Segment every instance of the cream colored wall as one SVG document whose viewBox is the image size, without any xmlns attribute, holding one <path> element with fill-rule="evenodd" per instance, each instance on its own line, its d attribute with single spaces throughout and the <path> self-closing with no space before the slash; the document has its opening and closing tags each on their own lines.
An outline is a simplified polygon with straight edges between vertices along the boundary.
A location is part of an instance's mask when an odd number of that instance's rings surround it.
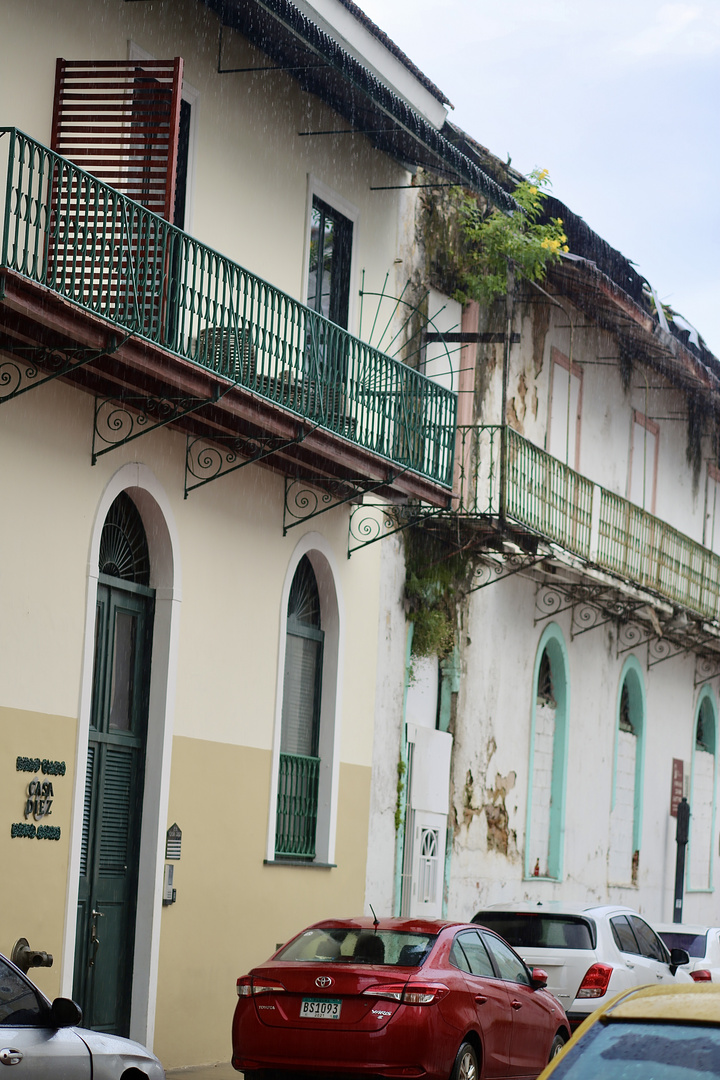
<svg viewBox="0 0 720 1080">
<path fill-rule="evenodd" d="M 17 126 L 44 143 L 49 144 L 56 59 L 127 58 L 128 39 L 159 59 L 183 56 L 185 81 L 199 92 L 192 234 L 300 300 L 303 274 L 308 173 L 313 174 L 359 210 L 354 236 L 356 268 L 366 270 L 366 287 L 380 290 L 387 271 L 392 271 L 397 247 L 396 202 L 370 190 L 370 185 L 406 184 L 407 173 L 362 136 L 299 137 L 297 132 L 349 126 L 315 97 L 302 92 L 292 78 L 281 73 L 219 75 L 217 71 L 218 19 L 196 0 L 132 3 L 121 0 L 93 0 L 91 20 L 85 0 L 5 0 L 0 48 L 0 125 Z M 263 66 L 268 58 L 230 31 L 225 32 L 224 66 Z M 358 306 L 349 329 L 357 332 Z"/>
<path fill-rule="evenodd" d="M 91 675 L 83 666 L 89 548 L 102 491 L 125 462 L 140 461 L 151 469 L 167 496 L 177 535 L 182 574 L 170 812 L 160 834 L 176 819 L 183 831 L 184 852 L 176 881 L 178 904 L 162 913 L 156 1047 L 174 1065 L 226 1058 L 229 1029 L 222 1003 L 232 1010 L 234 979 L 278 941 L 319 917 L 363 910 L 373 732 L 379 589 L 379 544 L 346 559 L 348 507 L 341 507 L 282 535 L 283 482 L 271 472 L 251 465 L 183 497 L 185 437 L 163 428 L 90 464 L 93 398 L 58 381 L 4 404 L 0 436 L 0 503 L 5 523 L 0 544 L 0 657 L 3 712 L 0 716 L 3 828 L 0 832 L 0 861 L 22 868 L 3 904 L 3 948 L 8 949 L 20 934 L 55 954 L 55 968 L 38 974 L 38 983 L 51 994 L 58 991 L 66 901 L 77 720 L 82 687 Z M 291 555 L 303 532 L 320 531 L 334 555 L 345 612 L 344 680 L 341 689 L 340 774 L 335 869 L 327 871 L 263 866 L 270 808 L 269 786 L 276 705 L 278 643 L 283 621 L 280 598 Z M 9 822 L 20 820 L 23 781 L 14 769 L 17 754 L 57 758 L 68 763 L 55 820 L 63 829 L 61 842 L 10 839 Z M 206 985 L 202 1017 L 195 1008 L 185 1036 L 179 1037 L 174 1005 L 182 988 Z M 204 918 L 222 945 L 222 959 L 205 949 Z M 21 881 L 32 882 L 32 904 Z"/>
<path fill-rule="evenodd" d="M 155 1051 L 167 1067 L 230 1058 L 230 1024 L 236 1000 L 235 980 L 268 957 L 278 944 L 318 919 L 359 913 L 362 904 L 370 781 L 370 768 L 341 765 L 336 870 L 263 865 L 265 826 L 270 782 L 271 754 L 260 750 L 228 746 L 211 740 L 175 737 L 168 822 L 177 821 L 183 830 L 182 856 L 175 869 L 176 904 L 163 909 Z"/>
<path fill-rule="evenodd" d="M 0 823 L 0 863 L 3 867 L 2 916 L 0 920 L 0 952 L 9 956 L 17 938 L 26 937 L 31 948 L 51 953 L 54 959 L 53 967 L 33 969 L 34 982 L 51 998 L 59 993 L 60 967 L 64 913 L 64 889 L 67 872 L 69 827 L 74 779 L 76 722 L 72 717 L 45 714 L 0 706 Z M 65 776 L 38 775 L 40 780 L 53 782 L 53 800 L 50 813 L 37 823 L 59 827 L 62 833 L 59 840 L 11 837 L 11 823 L 25 823 L 24 811 L 28 785 L 35 777 L 34 773 L 16 771 L 17 757 L 31 757 L 66 763 Z M 42 660 L 36 654 L 34 679 L 43 669 Z"/>
</svg>

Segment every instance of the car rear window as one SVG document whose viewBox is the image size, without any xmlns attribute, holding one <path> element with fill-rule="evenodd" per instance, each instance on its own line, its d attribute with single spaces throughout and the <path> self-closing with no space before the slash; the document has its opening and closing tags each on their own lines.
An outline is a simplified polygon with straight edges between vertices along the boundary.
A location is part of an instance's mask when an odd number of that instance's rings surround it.
<svg viewBox="0 0 720 1080">
<path fill-rule="evenodd" d="M 619 1080 L 709 1080 L 720 1077 L 720 1028 L 716 1026 L 670 1022 L 658 1023 L 619 1020 L 611 1022 L 598 1022 L 591 1026 L 580 1040 L 563 1055 L 552 1072 L 553 1080 Z"/>
<path fill-rule="evenodd" d="M 594 949 L 594 933 L 590 923 L 583 918 L 563 915 L 551 915 L 543 913 L 512 913 L 493 911 L 481 911 L 474 916 L 473 922 L 483 925 L 493 930 L 515 949 L 534 948 L 589 950 Z"/>
<path fill-rule="evenodd" d="M 707 934 L 699 934 L 676 932 L 666 932 L 664 931 L 659 934 L 669 949 L 678 948 L 686 950 L 690 956 L 698 958 L 705 956 L 707 941 Z"/>
<path fill-rule="evenodd" d="M 436 935 L 431 935 L 391 930 L 360 930 L 356 928 L 313 928 L 304 932 L 284 947 L 273 959 L 283 961 L 293 961 L 376 964 L 403 967 L 419 967 L 423 963 L 436 939 Z"/>
</svg>

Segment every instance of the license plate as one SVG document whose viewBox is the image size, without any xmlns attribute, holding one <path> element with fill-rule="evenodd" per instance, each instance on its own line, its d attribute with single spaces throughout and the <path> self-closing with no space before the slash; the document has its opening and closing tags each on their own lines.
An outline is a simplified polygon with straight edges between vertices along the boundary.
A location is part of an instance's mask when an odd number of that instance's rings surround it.
<svg viewBox="0 0 720 1080">
<path fill-rule="evenodd" d="M 301 1003 L 300 1014 L 301 1018 L 339 1019 L 341 1010 L 341 1000 L 330 999 L 304 998 Z"/>
</svg>

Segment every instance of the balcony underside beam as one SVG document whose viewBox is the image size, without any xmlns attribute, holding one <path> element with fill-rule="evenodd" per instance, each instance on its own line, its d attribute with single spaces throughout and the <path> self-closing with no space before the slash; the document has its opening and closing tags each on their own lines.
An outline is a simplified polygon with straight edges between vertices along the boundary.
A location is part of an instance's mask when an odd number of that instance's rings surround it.
<svg viewBox="0 0 720 1080">
<path fill-rule="evenodd" d="M 356 477 L 375 487 L 381 497 L 396 501 L 415 499 L 436 506 L 446 506 L 450 497 L 448 490 L 425 477 L 383 457 L 258 394 L 121 329 L 80 308 L 41 285 L 5 269 L 0 279 L 0 334 L 11 348 L 37 348 L 37 356 L 60 354 L 66 367 L 59 375 L 102 400 L 135 398 L 202 403 L 165 422 L 191 437 L 208 439 L 276 439 L 274 453 L 257 457 L 257 463 L 281 473 L 302 477 L 325 476 L 331 480 L 352 482 Z M 43 378 L 54 373 L 41 367 Z M 83 362 L 72 363 L 73 357 L 81 357 Z"/>
</svg>

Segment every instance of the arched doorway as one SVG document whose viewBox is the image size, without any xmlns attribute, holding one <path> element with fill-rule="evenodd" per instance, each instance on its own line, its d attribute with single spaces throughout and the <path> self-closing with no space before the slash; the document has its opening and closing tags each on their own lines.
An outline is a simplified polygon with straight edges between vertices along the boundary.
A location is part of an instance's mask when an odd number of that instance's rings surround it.
<svg viewBox="0 0 720 1080">
<path fill-rule="evenodd" d="M 82 1007 L 85 1025 L 99 1031 L 129 1035 L 147 729 L 154 595 L 150 585 L 148 544 L 140 513 L 130 496 L 123 490 L 112 503 L 102 529 L 99 558 L 91 714 L 90 719 L 80 861 L 73 994 Z"/>
</svg>

